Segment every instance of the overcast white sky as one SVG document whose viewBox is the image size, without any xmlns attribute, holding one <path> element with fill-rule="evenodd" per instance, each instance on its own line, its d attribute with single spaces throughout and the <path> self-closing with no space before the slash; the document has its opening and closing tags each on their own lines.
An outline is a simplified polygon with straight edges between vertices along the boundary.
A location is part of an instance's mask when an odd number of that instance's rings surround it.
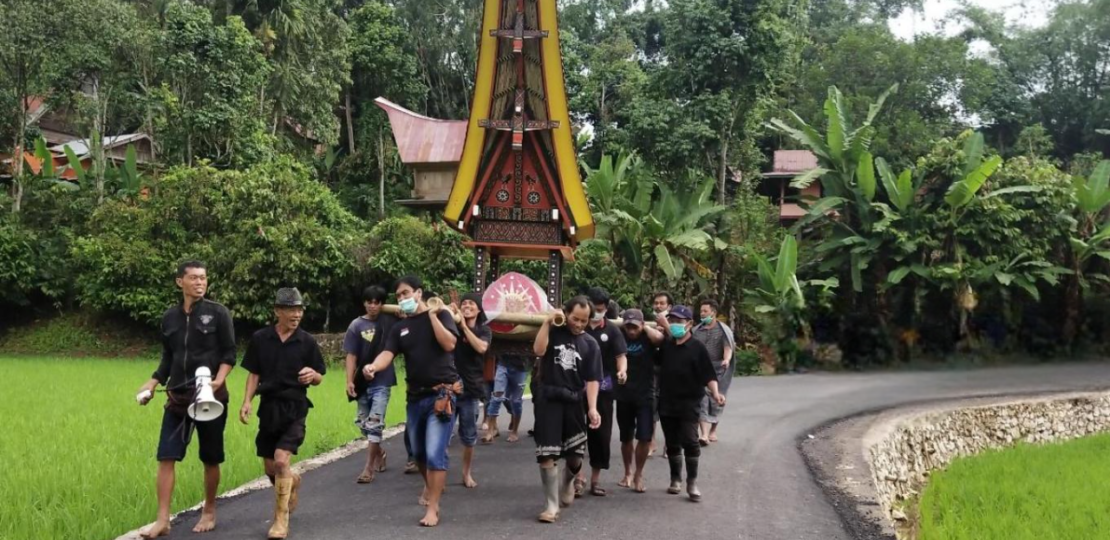
<svg viewBox="0 0 1110 540">
<path fill-rule="evenodd" d="M 958 0 L 925 0 L 924 9 L 915 13 L 908 10 L 888 23 L 893 33 L 903 39 L 909 40 L 916 34 L 929 33 L 935 30 L 941 30 L 948 34 L 956 33 L 961 29 L 950 24 L 946 25 L 944 20 L 950 12 L 960 7 Z M 1047 0 L 969 0 L 971 4 L 1006 13 L 1008 22 L 1034 27 L 1043 25 L 1047 20 L 1047 16 L 1054 2 Z"/>
</svg>

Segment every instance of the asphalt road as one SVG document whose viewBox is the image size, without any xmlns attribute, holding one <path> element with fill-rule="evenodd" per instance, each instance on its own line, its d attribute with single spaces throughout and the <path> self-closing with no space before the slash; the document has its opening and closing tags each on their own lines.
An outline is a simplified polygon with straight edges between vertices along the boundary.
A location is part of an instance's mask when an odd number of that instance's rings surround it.
<svg viewBox="0 0 1110 540">
<path fill-rule="evenodd" d="M 305 474 L 300 505 L 291 522 L 291 539 L 351 539 L 380 538 L 561 539 L 668 539 L 731 538 L 749 540 L 846 540 L 850 539 L 834 510 L 807 469 L 797 447 L 798 439 L 822 424 L 859 413 L 914 402 L 976 396 L 1063 390 L 1092 390 L 1110 388 L 1110 364 L 1083 364 L 914 373 L 824 374 L 738 379 L 733 382 L 720 430 L 721 441 L 702 452 L 700 485 L 704 498 L 699 505 L 666 493 L 668 469 L 664 459 L 651 458 L 645 474 L 649 493 L 639 494 L 614 486 L 620 475 L 619 447 L 614 440 L 614 468 L 602 475 L 610 496 L 602 498 L 585 495 L 553 525 L 538 524 L 535 519 L 544 504 L 532 440 L 526 437 L 516 444 L 504 443 L 504 436 L 490 446 L 478 446 L 475 459 L 476 490 L 460 486 L 459 447 L 455 442 L 439 528 L 425 529 L 416 525 L 424 511 L 416 503 L 422 487 L 417 475 L 402 475 L 404 450 L 399 437 L 386 442 L 390 468 L 368 486 L 353 483 L 365 460 L 361 453 Z M 217 530 L 202 536 L 205 540 L 264 539 L 272 517 L 273 493 L 269 489 L 220 503 Z M 196 517 L 190 514 L 175 524 L 172 538 L 202 538 L 190 532 Z M 525 403 L 525 425 L 531 422 L 531 404 Z"/>
</svg>

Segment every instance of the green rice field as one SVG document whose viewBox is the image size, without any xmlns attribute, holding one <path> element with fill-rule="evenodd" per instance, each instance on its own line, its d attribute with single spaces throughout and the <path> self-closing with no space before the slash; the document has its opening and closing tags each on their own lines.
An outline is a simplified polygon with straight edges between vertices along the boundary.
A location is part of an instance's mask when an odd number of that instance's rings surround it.
<svg viewBox="0 0 1110 540">
<path fill-rule="evenodd" d="M 157 360 L 34 358 L 0 357 L 0 375 L 4 384 L 0 398 L 0 540 L 59 539 L 110 539 L 153 520 L 156 512 L 155 480 L 157 464 L 155 458 L 164 397 L 160 394 L 145 408 L 135 402 L 135 394 L 157 366 Z M 304 459 L 337 447 L 360 437 L 354 424 L 355 406 L 345 396 L 345 378 L 341 366 L 333 365 L 321 385 L 308 390 L 315 407 L 309 414 L 307 438 L 297 459 Z M 230 374 L 231 412 L 226 431 L 226 462 L 222 468 L 221 492 L 264 474 L 254 448 L 257 418 L 248 427 L 237 420 L 246 372 L 238 367 Z M 173 508 L 175 512 L 199 503 L 203 497 L 202 465 L 197 458 L 195 439 L 186 460 L 179 465 Z M 391 425 L 404 421 L 404 387 L 395 388 L 386 421 Z"/>
<path fill-rule="evenodd" d="M 918 540 L 1091 540 L 1110 537 L 1110 435 L 1101 435 L 1063 443 L 1039 446 L 1025 445 L 957 460 L 947 470 L 934 473 L 920 499 Z"/>
</svg>

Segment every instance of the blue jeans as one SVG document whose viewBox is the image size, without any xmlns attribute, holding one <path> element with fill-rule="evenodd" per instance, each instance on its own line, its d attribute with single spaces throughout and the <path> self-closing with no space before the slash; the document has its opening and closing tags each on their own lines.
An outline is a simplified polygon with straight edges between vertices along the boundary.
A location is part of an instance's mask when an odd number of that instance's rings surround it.
<svg viewBox="0 0 1110 540">
<path fill-rule="evenodd" d="M 477 424 L 480 404 L 478 398 L 467 396 L 459 396 L 456 401 L 456 408 L 458 420 L 458 431 L 462 444 L 466 447 L 471 447 L 475 446 L 478 436 L 478 428 Z"/>
<path fill-rule="evenodd" d="M 455 414 L 443 419 L 435 414 L 434 405 L 438 395 L 431 395 L 425 397 L 411 398 L 407 405 L 407 417 L 406 434 L 413 456 L 413 460 L 418 464 L 425 464 L 428 470 L 437 471 L 447 471 L 449 463 L 447 448 L 455 422 Z"/>
<path fill-rule="evenodd" d="M 357 398 L 357 414 L 355 423 L 370 443 L 380 443 L 385 425 L 386 414 L 391 394 L 391 387 L 385 386 L 371 387 L 365 389 L 363 393 Z"/>
<path fill-rule="evenodd" d="M 506 366 L 499 363 L 497 366 L 493 390 L 486 413 L 488 417 L 496 418 L 499 414 L 502 404 L 508 409 L 514 417 L 521 417 L 523 409 L 523 395 L 528 371 Z"/>
</svg>

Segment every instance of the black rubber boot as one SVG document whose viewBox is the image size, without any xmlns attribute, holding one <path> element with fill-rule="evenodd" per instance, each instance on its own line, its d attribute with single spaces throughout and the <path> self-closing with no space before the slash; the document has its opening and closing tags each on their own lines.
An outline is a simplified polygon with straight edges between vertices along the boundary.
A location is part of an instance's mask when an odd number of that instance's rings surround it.
<svg viewBox="0 0 1110 540">
<path fill-rule="evenodd" d="M 677 494 L 681 493 L 683 456 L 679 455 L 675 455 L 671 452 L 668 452 L 668 458 L 670 469 L 671 482 L 667 492 L 673 494 Z"/>
<path fill-rule="evenodd" d="M 701 500 L 701 494 L 696 485 L 698 474 L 699 457 L 693 457 L 687 456 L 685 459 L 687 474 L 687 492 L 691 501 L 698 502 Z"/>
</svg>

